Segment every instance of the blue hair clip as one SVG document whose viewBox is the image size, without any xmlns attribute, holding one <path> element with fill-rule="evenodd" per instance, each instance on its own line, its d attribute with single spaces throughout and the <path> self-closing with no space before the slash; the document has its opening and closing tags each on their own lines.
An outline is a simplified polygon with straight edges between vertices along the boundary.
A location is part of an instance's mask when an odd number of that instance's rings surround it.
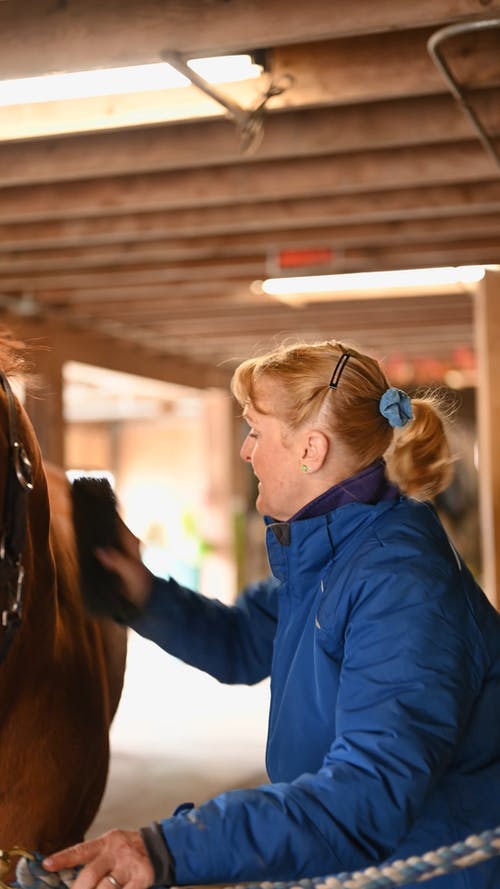
<svg viewBox="0 0 500 889">
<path fill-rule="evenodd" d="M 382 396 L 379 402 L 379 408 L 380 412 L 388 421 L 392 427 L 403 427 L 413 419 L 413 414 L 410 397 L 402 390 L 390 386 Z"/>
</svg>

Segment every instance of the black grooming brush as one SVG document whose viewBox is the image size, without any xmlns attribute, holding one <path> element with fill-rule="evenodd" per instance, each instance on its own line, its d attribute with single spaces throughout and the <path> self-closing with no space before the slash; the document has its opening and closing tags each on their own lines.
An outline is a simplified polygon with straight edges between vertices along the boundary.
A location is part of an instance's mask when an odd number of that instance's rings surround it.
<svg viewBox="0 0 500 889">
<path fill-rule="evenodd" d="M 95 549 L 109 547 L 120 549 L 119 530 L 119 523 L 115 493 L 106 478 L 81 477 L 74 480 L 71 487 L 73 518 L 78 554 L 81 590 L 86 610 L 92 615 L 98 617 L 110 617 L 117 621 L 127 623 L 139 615 L 139 609 L 123 595 L 121 581 L 116 574 L 108 570 L 100 563 L 95 554 Z"/>
</svg>

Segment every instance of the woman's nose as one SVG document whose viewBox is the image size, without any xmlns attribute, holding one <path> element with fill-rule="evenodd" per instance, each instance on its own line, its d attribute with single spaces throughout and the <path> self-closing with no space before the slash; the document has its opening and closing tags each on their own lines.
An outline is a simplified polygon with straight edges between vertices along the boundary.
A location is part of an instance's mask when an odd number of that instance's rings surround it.
<svg viewBox="0 0 500 889">
<path fill-rule="evenodd" d="M 249 441 L 248 437 L 246 437 L 241 447 L 240 451 L 240 455 L 241 459 L 249 463 L 251 459 L 251 450 L 249 447 Z"/>
</svg>

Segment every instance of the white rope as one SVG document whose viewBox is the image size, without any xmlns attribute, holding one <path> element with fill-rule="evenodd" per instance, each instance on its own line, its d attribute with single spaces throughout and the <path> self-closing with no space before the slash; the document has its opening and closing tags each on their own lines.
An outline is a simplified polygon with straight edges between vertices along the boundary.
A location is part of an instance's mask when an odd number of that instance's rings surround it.
<svg viewBox="0 0 500 889">
<path fill-rule="evenodd" d="M 447 873 L 479 864 L 500 854 L 500 826 L 477 835 L 471 835 L 463 841 L 450 846 L 445 846 L 418 856 L 412 856 L 407 859 L 369 867 L 364 870 L 323 877 L 309 878 L 286 882 L 266 882 L 233 886 L 225 889 L 387 889 L 427 880 Z M 79 869 L 66 870 L 58 873 L 47 873 L 41 865 L 41 856 L 36 856 L 35 860 L 21 858 L 16 869 L 17 886 L 21 889 L 70 889 Z"/>
<path fill-rule="evenodd" d="M 472 835 L 463 841 L 450 846 L 442 847 L 419 856 L 412 856 L 405 860 L 400 860 L 378 866 L 372 866 L 361 871 L 287 882 L 264 882 L 257 884 L 245 884 L 245 889 L 386 889 L 423 881 L 463 868 L 469 867 L 500 855 L 500 827 L 486 831 L 478 835 Z"/>
</svg>

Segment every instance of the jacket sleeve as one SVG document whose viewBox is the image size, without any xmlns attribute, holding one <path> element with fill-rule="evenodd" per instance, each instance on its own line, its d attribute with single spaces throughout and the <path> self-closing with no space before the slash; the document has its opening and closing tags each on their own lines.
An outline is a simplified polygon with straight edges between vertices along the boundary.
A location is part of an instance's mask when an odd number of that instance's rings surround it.
<svg viewBox="0 0 500 889">
<path fill-rule="evenodd" d="M 425 566 L 416 566 L 415 572 L 380 569 L 375 582 L 371 570 L 360 576 L 344 614 L 337 610 L 331 636 L 342 640 L 343 655 L 336 709 L 336 736 L 317 774 L 304 774 L 291 782 L 225 793 L 188 812 L 162 822 L 163 833 L 174 862 L 177 884 L 283 880 L 325 875 L 359 868 L 390 856 L 421 811 L 434 783 L 445 770 L 481 682 L 480 669 L 474 662 L 473 648 L 478 646 L 463 593 L 446 577 L 432 576 Z M 329 627 L 321 629 L 328 645 Z"/>
<path fill-rule="evenodd" d="M 143 614 L 129 625 L 139 634 L 153 641 L 170 654 L 228 684 L 255 684 L 270 674 L 274 636 L 276 631 L 278 582 L 272 577 L 247 587 L 237 600 L 236 605 L 229 606 L 181 586 L 172 578 L 167 580 L 155 578 L 150 599 Z"/>
</svg>

